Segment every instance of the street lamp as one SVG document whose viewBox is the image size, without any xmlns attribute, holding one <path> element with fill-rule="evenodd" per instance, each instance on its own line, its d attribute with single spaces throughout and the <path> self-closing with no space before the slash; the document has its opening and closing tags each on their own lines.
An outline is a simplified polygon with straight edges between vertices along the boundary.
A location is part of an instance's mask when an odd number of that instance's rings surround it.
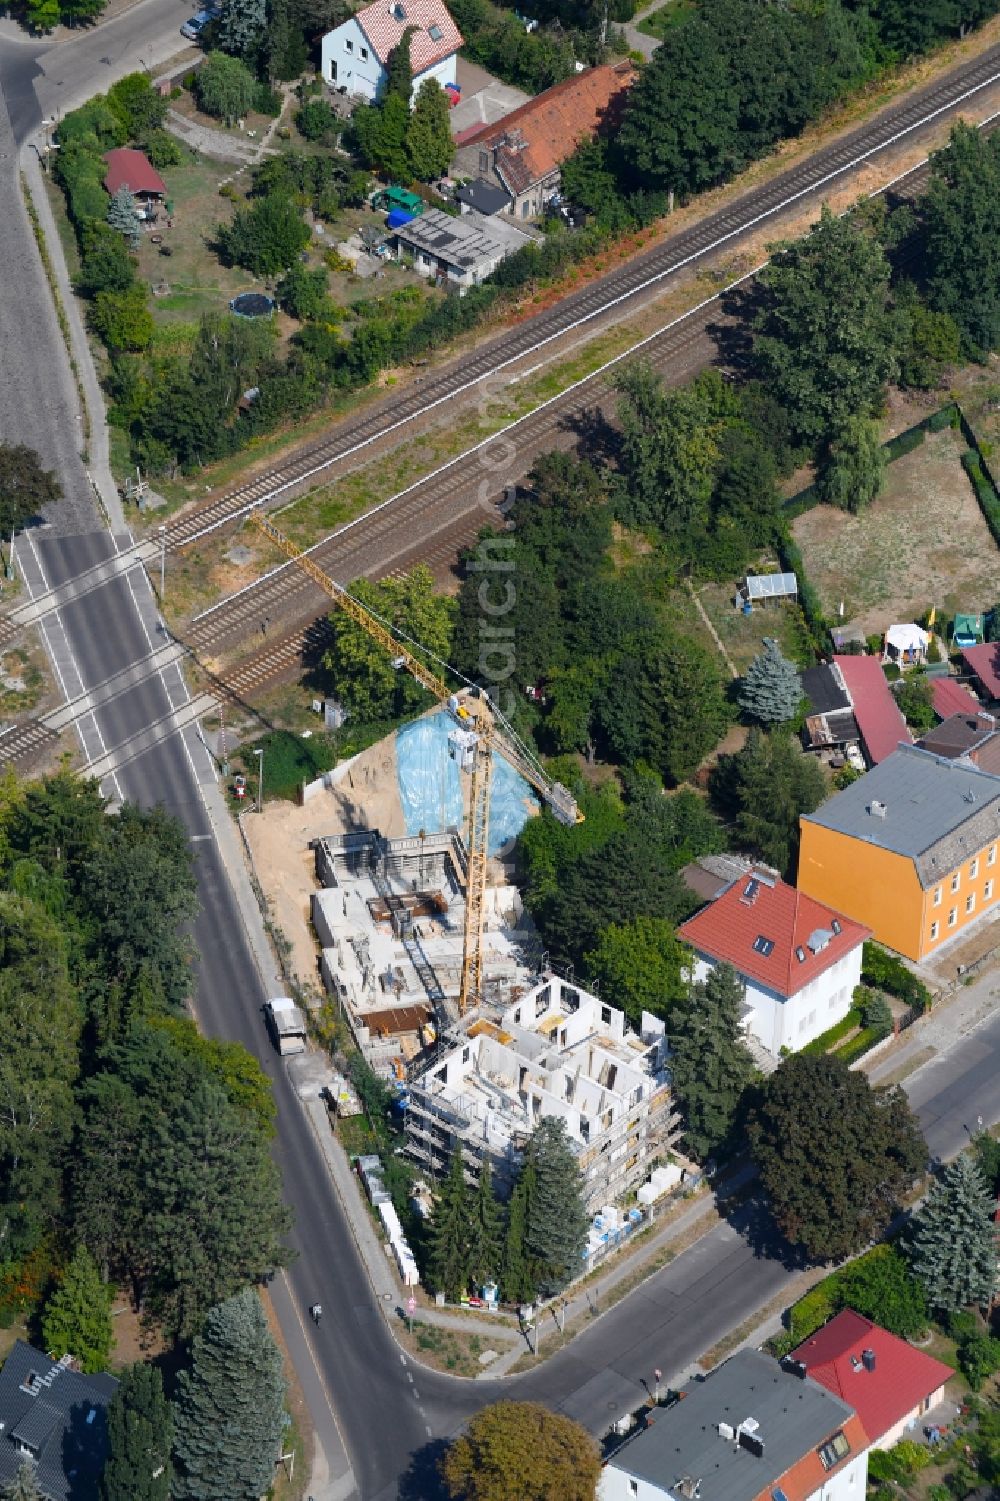
<svg viewBox="0 0 1000 1501">
<path fill-rule="evenodd" d="M 165 596 L 165 576 L 166 554 L 166 533 L 167 529 L 165 524 L 161 524 L 158 529 L 160 542 L 160 599 L 162 607 Z"/>
<path fill-rule="evenodd" d="M 254 753 L 258 761 L 257 813 L 262 813 L 263 770 L 263 766 L 264 750 L 261 748 L 255 748 Z"/>
</svg>

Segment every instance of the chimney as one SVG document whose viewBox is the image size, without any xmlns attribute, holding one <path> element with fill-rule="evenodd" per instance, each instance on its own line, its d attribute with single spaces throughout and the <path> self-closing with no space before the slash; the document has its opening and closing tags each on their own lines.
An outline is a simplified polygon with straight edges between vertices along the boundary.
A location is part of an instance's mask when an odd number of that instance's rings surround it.
<svg viewBox="0 0 1000 1501">
<path fill-rule="evenodd" d="M 876 1354 L 874 1350 L 870 1348 L 866 1348 L 862 1353 L 862 1361 L 865 1370 L 870 1373 L 875 1371 L 876 1367 Z"/>
<path fill-rule="evenodd" d="M 868 809 L 870 816 L 885 819 L 887 816 L 887 804 L 878 800 L 873 800 L 870 804 Z"/>
</svg>

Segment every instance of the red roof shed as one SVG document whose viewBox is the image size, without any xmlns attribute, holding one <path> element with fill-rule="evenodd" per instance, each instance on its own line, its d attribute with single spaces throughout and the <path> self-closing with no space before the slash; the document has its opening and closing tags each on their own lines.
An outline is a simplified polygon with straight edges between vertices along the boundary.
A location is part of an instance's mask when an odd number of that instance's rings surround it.
<svg viewBox="0 0 1000 1501">
<path fill-rule="evenodd" d="M 982 688 L 985 696 L 989 700 L 1000 700 L 1000 643 L 985 643 L 964 648 L 961 653 L 962 659 Z"/>
<path fill-rule="evenodd" d="M 970 692 L 952 677 L 936 677 L 930 680 L 931 686 L 932 704 L 935 712 L 941 720 L 945 720 L 956 714 L 968 715 L 977 711 L 980 706 Z"/>
<path fill-rule="evenodd" d="M 162 197 L 166 195 L 167 187 L 144 153 L 132 148 L 117 148 L 103 154 L 109 168 L 104 181 L 105 189 L 112 195 L 123 186 L 127 186 L 133 194 Z"/>
<path fill-rule="evenodd" d="M 834 660 L 840 670 L 852 703 L 854 714 L 869 762 L 874 766 L 896 750 L 900 742 L 912 745 L 912 736 L 887 682 L 881 663 L 871 655 L 836 655 Z"/>
</svg>

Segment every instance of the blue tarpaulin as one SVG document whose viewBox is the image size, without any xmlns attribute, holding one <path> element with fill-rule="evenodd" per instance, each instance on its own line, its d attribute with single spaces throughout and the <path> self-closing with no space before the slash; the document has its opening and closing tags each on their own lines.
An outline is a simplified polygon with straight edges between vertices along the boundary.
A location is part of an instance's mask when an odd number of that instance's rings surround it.
<svg viewBox="0 0 1000 1501">
<path fill-rule="evenodd" d="M 397 773 L 399 794 L 408 836 L 415 836 L 421 831 L 437 833 L 456 826 L 465 834 L 465 819 L 460 771 L 448 752 L 448 736 L 456 722 L 443 710 L 402 727 L 396 733 Z M 501 756 L 495 754 L 491 796 L 489 853 L 494 856 L 501 847 L 518 834 L 537 803 L 527 783 Z"/>
</svg>

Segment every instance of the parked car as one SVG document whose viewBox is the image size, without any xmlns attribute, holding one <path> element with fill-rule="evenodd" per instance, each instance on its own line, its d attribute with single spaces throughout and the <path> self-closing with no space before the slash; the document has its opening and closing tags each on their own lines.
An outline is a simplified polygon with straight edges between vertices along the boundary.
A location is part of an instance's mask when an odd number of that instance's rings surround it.
<svg viewBox="0 0 1000 1501">
<path fill-rule="evenodd" d="M 180 27 L 181 35 L 190 40 L 197 40 L 205 26 L 216 17 L 217 12 L 213 9 L 201 9 Z"/>
</svg>

